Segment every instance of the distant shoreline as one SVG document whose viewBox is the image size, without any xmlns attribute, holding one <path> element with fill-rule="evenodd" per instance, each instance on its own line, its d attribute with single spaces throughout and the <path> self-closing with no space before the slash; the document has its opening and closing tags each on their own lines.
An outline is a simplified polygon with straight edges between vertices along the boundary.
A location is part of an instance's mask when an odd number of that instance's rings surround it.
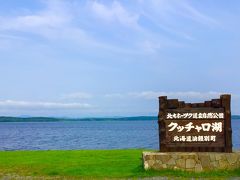
<svg viewBox="0 0 240 180">
<path fill-rule="evenodd" d="M 110 117 L 104 118 L 100 117 L 86 118 L 66 118 L 48 117 L 16 117 L 0 116 L 0 122 L 67 122 L 72 121 L 70 122 L 85 121 L 143 121 L 158 120 L 158 117 L 156 116 L 143 116 L 125 117 Z M 233 115 L 231 120 L 240 119 L 240 115 Z"/>
<path fill-rule="evenodd" d="M 67 122 L 72 121 L 70 122 L 83 121 L 144 121 L 153 120 L 157 120 L 157 116 L 143 116 L 125 117 L 110 117 L 104 118 L 100 117 L 86 118 L 66 118 L 48 117 L 14 117 L 0 116 L 0 122 Z M 239 117 L 240 119 L 240 116 Z"/>
</svg>

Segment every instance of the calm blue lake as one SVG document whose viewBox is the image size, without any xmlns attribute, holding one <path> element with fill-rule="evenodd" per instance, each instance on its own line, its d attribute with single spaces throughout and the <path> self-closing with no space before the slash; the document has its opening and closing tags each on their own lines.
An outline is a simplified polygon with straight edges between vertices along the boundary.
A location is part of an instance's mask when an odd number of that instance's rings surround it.
<svg viewBox="0 0 240 180">
<path fill-rule="evenodd" d="M 0 150 L 26 150 L 71 149 L 113 149 L 136 148 L 158 149 L 159 145 L 158 142 L 158 130 L 157 121 L 150 120 L 152 121 L 99 121 L 55 122 L 4 122 L 0 123 Z M 240 119 L 232 120 L 233 138 L 233 149 L 240 149 Z"/>
</svg>

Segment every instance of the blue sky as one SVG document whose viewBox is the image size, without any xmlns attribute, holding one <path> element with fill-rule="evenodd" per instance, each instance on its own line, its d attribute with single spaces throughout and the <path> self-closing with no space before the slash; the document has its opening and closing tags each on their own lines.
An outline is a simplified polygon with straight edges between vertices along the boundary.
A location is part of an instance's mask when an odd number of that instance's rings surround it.
<svg viewBox="0 0 240 180">
<path fill-rule="evenodd" d="M 19 116 L 19 115 L 73 117 L 157 115 L 158 109 L 158 96 L 166 95 L 170 98 L 177 98 L 191 102 L 199 102 L 213 98 L 218 98 L 220 93 L 232 93 L 232 114 L 240 114 L 240 20 L 240 2 L 236 0 L 229 2 L 225 1 L 149 0 L 122 1 L 58 0 L 39 0 L 5 1 L 1 0 L 0 12 L 0 115 Z"/>
</svg>

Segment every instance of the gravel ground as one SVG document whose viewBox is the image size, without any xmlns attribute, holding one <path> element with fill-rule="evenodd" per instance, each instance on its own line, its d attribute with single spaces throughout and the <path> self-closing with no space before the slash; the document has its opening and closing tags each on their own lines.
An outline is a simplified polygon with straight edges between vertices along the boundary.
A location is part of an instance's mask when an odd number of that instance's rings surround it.
<svg viewBox="0 0 240 180">
<path fill-rule="evenodd" d="M 84 178 L 78 178 L 64 177 L 60 176 L 50 177 L 41 177 L 23 176 L 15 175 L 11 174 L 3 175 L 0 174 L 0 180 L 77 180 L 86 179 Z M 172 177 L 147 177 L 143 178 L 133 178 L 119 179 L 122 180 L 130 180 L 134 179 L 145 180 L 240 180 L 240 177 L 221 178 L 190 178 Z M 89 179 L 97 179 L 95 178 L 86 178 Z M 108 178 L 100 178 L 103 179 L 110 179 Z"/>
</svg>

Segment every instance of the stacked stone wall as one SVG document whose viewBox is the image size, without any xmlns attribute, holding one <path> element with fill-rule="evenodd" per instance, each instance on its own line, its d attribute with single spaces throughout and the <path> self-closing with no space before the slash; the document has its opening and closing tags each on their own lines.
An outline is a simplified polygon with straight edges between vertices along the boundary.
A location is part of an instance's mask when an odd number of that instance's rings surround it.
<svg viewBox="0 0 240 180">
<path fill-rule="evenodd" d="M 144 168 L 147 169 L 153 169 L 157 170 L 166 169 L 177 169 L 189 171 L 199 172 L 213 170 L 226 170 L 224 169 L 230 170 L 235 169 L 240 167 L 240 151 L 231 153 L 207 152 L 200 152 L 196 153 L 194 152 L 190 153 L 182 152 L 143 152 L 143 160 Z"/>
</svg>

